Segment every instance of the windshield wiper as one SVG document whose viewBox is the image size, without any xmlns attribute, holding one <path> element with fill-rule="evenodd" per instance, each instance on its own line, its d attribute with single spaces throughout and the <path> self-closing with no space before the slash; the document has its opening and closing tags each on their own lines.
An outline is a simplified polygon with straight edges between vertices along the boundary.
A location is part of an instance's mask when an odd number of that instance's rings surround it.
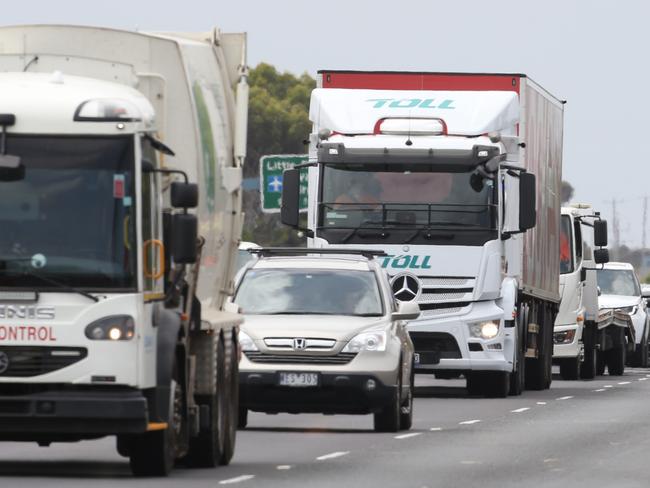
<svg viewBox="0 0 650 488">
<path fill-rule="evenodd" d="M 26 276 L 36 278 L 44 282 L 57 287 L 64 291 L 73 292 L 79 294 L 88 298 L 98 303 L 100 299 L 87 292 L 65 284 L 56 280 L 51 279 L 29 270 L 24 269 L 15 274 Z M 7 273 L 9 270 L 5 267 L 0 269 L 0 273 Z M 0 261 L 0 265 L 6 265 L 7 262 L 13 262 L 11 261 L 4 260 Z M 25 261 L 21 259 L 17 259 L 16 262 Z"/>
</svg>

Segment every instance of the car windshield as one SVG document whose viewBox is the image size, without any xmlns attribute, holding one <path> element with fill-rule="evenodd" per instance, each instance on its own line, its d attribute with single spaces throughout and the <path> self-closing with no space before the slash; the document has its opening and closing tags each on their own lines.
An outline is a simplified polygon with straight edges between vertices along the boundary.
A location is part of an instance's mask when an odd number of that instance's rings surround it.
<svg viewBox="0 0 650 488">
<path fill-rule="evenodd" d="M 369 228 L 378 227 L 423 228 L 463 230 L 485 229 L 492 230 L 496 228 L 496 193 L 493 180 L 477 177 L 473 172 L 432 172 L 429 165 L 415 164 L 392 164 L 381 169 L 374 165 L 324 165 L 323 174 L 320 226 L 324 228 Z"/>
<path fill-rule="evenodd" d="M 25 170 L 25 178 L 19 181 L 0 181 L 0 287 L 50 288 L 55 286 L 45 281 L 43 277 L 70 286 L 89 289 L 130 289 L 136 287 L 135 203 L 134 184 L 134 145 L 132 136 L 105 137 L 19 136 L 10 134 L 7 141 L 7 153 L 21 157 Z"/>
<path fill-rule="evenodd" d="M 296 314 L 374 316 L 384 315 L 377 279 L 372 271 L 364 271 L 300 269 L 249 269 L 244 276 L 234 300 L 242 309 L 244 314 Z"/>
<path fill-rule="evenodd" d="M 622 270 L 602 269 L 597 271 L 597 279 L 598 285 L 602 294 L 607 295 L 640 296 L 640 290 L 634 272 L 630 270 Z"/>
</svg>

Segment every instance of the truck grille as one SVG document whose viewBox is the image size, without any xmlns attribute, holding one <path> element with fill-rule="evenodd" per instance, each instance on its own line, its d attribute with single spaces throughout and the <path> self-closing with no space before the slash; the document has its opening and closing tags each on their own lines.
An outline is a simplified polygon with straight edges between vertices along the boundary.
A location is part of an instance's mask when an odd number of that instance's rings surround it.
<svg viewBox="0 0 650 488">
<path fill-rule="evenodd" d="M 328 356 L 318 355 L 294 354 L 267 354 L 259 352 L 246 351 L 245 354 L 249 360 L 256 363 L 273 364 L 304 364 L 327 365 L 337 365 L 349 363 L 358 353 L 339 353 L 335 355 Z"/>
<path fill-rule="evenodd" d="M 408 301 L 413 299 L 417 290 L 417 302 L 422 312 L 421 317 L 441 315 L 458 312 L 470 305 L 473 300 L 474 289 L 476 284 L 476 279 L 471 277 L 444 277 L 414 276 L 407 273 L 392 276 L 392 287 L 397 299 Z"/>
<path fill-rule="evenodd" d="M 87 357 L 87 349 L 83 348 L 62 347 L 20 346 L 13 346 L 11 347 L 0 347 L 0 376 L 7 377 L 31 377 L 46 374 L 66 367 L 82 360 Z"/>
</svg>

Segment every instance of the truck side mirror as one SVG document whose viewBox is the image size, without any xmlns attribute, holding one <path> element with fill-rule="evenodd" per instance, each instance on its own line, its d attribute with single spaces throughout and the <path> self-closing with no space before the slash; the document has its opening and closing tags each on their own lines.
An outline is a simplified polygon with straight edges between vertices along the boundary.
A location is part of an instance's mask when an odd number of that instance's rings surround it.
<svg viewBox="0 0 650 488">
<path fill-rule="evenodd" d="M 608 263 L 610 259 L 609 257 L 609 253 L 608 249 L 604 248 L 600 248 L 602 249 L 598 249 L 594 250 L 594 260 L 596 264 L 603 264 Z"/>
<path fill-rule="evenodd" d="M 293 228 L 299 228 L 299 205 L 300 197 L 299 193 L 300 175 L 300 169 L 290 169 L 284 171 L 283 175 L 282 188 L 281 215 L 281 220 L 284 224 Z"/>
<path fill-rule="evenodd" d="M 519 227 L 521 232 L 534 228 L 536 224 L 536 176 L 530 173 L 521 173 L 519 176 Z"/>
<path fill-rule="evenodd" d="M 608 239 L 607 220 L 594 220 L 594 244 L 599 247 L 603 247 L 608 245 Z"/>
<path fill-rule="evenodd" d="M 198 185 L 193 183 L 173 182 L 171 184 L 171 205 L 175 208 L 196 208 L 198 205 Z"/>
<path fill-rule="evenodd" d="M 180 264 L 192 264 L 196 262 L 197 258 L 198 218 L 192 214 L 183 214 L 173 214 L 172 229 L 172 255 L 175 263 Z"/>
</svg>

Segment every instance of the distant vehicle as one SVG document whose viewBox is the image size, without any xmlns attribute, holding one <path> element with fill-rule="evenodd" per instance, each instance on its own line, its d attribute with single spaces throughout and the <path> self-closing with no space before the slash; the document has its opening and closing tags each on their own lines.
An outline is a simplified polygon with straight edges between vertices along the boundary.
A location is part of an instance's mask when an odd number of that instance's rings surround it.
<svg viewBox="0 0 650 488">
<path fill-rule="evenodd" d="M 611 330 L 607 337 L 606 343 L 601 345 L 601 349 L 604 353 L 604 362 L 607 366 L 610 374 L 623 374 L 624 366 L 628 361 L 633 366 L 648 367 L 648 335 L 649 331 L 646 301 L 642 297 L 640 284 L 632 265 L 628 263 L 610 262 L 597 271 L 597 281 L 600 294 L 599 301 L 599 307 L 602 311 L 608 309 L 628 317 L 630 321 L 630 327 L 618 327 Z"/>
<path fill-rule="evenodd" d="M 240 427 L 246 427 L 248 410 L 273 413 L 374 414 L 375 431 L 392 432 L 411 428 L 413 412 L 414 351 L 406 326 L 406 321 L 416 319 L 420 313 L 418 305 L 412 302 L 400 303 L 393 296 L 387 274 L 368 251 L 359 253 L 349 249 L 339 250 L 302 249 L 260 250 L 260 258 L 248 264 L 245 273 L 241 274 L 234 300 L 246 318 L 239 337 L 243 355 L 240 365 Z"/>
<path fill-rule="evenodd" d="M 561 302 L 554 329 L 554 347 L 553 362 L 559 364 L 561 377 L 566 380 L 593 379 L 597 373 L 597 355 L 600 333 L 597 281 L 596 276 L 596 265 L 606 263 L 609 259 L 608 250 L 601 247 L 607 245 L 607 224 L 589 205 L 577 204 L 572 206 L 562 208 L 560 230 L 560 286 Z M 595 245 L 601 248 L 594 249 Z"/>
<path fill-rule="evenodd" d="M 559 256 L 560 192 L 562 160 L 563 102 L 523 74 L 507 74 L 334 71 L 320 71 L 311 97 L 310 118 L 313 124 L 309 147 L 307 232 L 310 247 L 359 247 L 383 249 L 390 255 L 380 260 L 390 275 L 398 300 L 418 302 L 423 314 L 408 326 L 418 355 L 416 372 L 450 377 L 465 374 L 470 394 L 498 397 L 520 394 L 525 387 L 536 390 L 549 389 L 552 379 L 553 327 L 559 304 Z M 283 223 L 299 228 L 300 170 L 284 171 L 282 205 Z"/>
<path fill-rule="evenodd" d="M 255 243 L 243 241 L 239 245 L 237 257 L 235 273 L 239 272 L 248 262 L 252 260 L 255 256 L 248 251 L 251 249 L 257 249 L 261 247 Z"/>
</svg>

